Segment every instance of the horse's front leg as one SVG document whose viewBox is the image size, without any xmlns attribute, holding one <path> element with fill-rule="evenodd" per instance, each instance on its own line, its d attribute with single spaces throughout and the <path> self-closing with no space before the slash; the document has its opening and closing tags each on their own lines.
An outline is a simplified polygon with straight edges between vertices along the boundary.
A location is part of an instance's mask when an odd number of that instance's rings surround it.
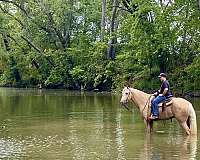
<svg viewBox="0 0 200 160">
<path fill-rule="evenodd" d="M 151 133 L 153 130 L 153 121 L 151 120 L 144 120 L 147 122 L 145 122 L 147 126 L 147 133 Z"/>
</svg>

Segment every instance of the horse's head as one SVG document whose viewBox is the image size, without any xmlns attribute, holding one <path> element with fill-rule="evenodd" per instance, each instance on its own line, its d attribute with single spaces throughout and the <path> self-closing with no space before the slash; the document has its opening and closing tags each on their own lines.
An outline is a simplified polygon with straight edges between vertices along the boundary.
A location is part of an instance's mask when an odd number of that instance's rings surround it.
<svg viewBox="0 0 200 160">
<path fill-rule="evenodd" d="M 122 96 L 120 102 L 120 103 L 124 105 L 128 103 L 128 102 L 131 98 L 131 88 L 127 87 L 123 87 L 125 88 L 122 90 Z"/>
</svg>

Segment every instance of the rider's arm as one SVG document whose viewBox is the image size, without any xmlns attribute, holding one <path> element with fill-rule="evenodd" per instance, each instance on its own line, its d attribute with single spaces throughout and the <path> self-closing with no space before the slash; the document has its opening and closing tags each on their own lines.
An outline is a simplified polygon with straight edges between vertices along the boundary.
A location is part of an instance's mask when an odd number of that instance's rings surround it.
<svg viewBox="0 0 200 160">
<path fill-rule="evenodd" d="M 167 94 L 168 90 L 168 88 L 165 88 L 162 94 L 159 94 L 159 96 L 165 96 Z"/>
</svg>

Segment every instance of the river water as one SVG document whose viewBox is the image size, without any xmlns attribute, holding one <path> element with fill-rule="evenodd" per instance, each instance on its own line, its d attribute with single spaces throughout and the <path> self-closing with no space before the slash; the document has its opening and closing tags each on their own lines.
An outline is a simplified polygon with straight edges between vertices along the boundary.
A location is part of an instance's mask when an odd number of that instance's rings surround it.
<svg viewBox="0 0 200 160">
<path fill-rule="evenodd" d="M 47 90 L 25 89 L 0 88 L 0 159 L 10 159 L 57 160 L 108 160 L 168 160 L 184 160 L 192 159 L 190 160 L 200 159 L 199 137 L 190 137 L 186 135 L 177 123 L 175 119 L 172 120 L 155 122 L 154 128 L 154 132 L 150 135 L 146 133 L 143 121 L 137 109 L 132 105 L 133 114 L 129 112 L 119 105 L 120 95 L 115 95 L 107 93 L 72 92 L 64 90 Z M 200 119 L 200 98 L 190 99 L 194 106 L 197 114 L 197 123 Z M 198 123 L 198 131 L 200 134 L 200 123 Z"/>
</svg>

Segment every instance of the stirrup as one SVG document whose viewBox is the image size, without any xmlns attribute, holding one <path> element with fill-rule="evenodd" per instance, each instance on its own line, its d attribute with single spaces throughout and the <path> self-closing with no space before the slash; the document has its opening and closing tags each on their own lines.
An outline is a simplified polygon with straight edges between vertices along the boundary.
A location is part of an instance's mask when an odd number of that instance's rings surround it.
<svg viewBox="0 0 200 160">
<path fill-rule="evenodd" d="M 151 115 L 151 116 L 147 118 L 151 120 L 155 120 L 159 119 L 159 116 L 155 116 Z"/>
</svg>

